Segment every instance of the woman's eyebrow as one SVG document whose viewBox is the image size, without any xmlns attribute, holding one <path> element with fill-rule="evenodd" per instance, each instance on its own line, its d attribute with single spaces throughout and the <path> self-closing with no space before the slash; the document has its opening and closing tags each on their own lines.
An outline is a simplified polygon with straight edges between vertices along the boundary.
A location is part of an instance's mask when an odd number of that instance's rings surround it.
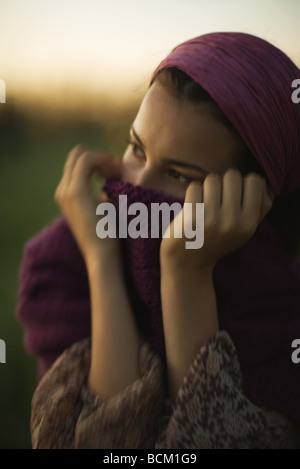
<svg viewBox="0 0 300 469">
<path fill-rule="evenodd" d="M 145 146 L 137 134 L 133 126 L 133 124 L 130 129 L 130 130 L 133 134 L 135 138 L 143 149 L 145 149 Z"/>
<path fill-rule="evenodd" d="M 163 158 L 163 161 L 170 164 L 181 167 L 192 169 L 198 171 L 207 175 L 209 174 L 209 171 L 206 170 L 197 165 L 190 163 L 185 162 L 176 160 L 174 159 L 167 158 Z"/>
<path fill-rule="evenodd" d="M 191 163 L 180 161 L 174 159 L 168 158 L 163 158 L 163 162 L 171 164 L 177 166 L 195 170 L 202 173 L 206 174 L 206 176 L 210 172 L 206 170 L 197 165 Z M 133 133 L 134 137 L 138 142 L 143 149 L 145 149 L 145 146 L 136 132 L 133 126 L 133 124 L 129 130 Z"/>
</svg>

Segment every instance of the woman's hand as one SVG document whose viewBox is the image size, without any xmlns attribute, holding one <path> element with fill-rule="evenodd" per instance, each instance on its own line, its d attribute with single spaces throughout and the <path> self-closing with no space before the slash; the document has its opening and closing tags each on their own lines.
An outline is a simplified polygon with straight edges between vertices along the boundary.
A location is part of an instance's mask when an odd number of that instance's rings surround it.
<svg viewBox="0 0 300 469">
<path fill-rule="evenodd" d="M 226 255 L 240 247 L 252 237 L 258 225 L 271 207 L 272 201 L 267 191 L 266 183 L 259 175 L 250 174 L 243 178 L 236 170 L 229 170 L 222 178 L 215 174 L 208 175 L 203 184 L 196 182 L 191 183 L 186 192 L 185 202 L 194 204 L 198 202 L 204 202 L 204 245 L 199 249 L 185 249 L 186 237 L 174 238 L 174 231 L 178 231 L 178 223 L 183 224 L 179 226 L 184 234 L 184 211 L 183 207 L 183 218 L 177 216 L 173 221 L 170 228 L 171 237 L 162 239 L 160 255 L 161 261 L 161 286 L 162 308 L 170 397 L 175 398 L 189 367 L 202 345 L 219 329 L 217 305 L 212 274 L 213 269 L 217 261 Z M 192 217 L 194 228 L 196 220 Z"/>
<path fill-rule="evenodd" d="M 191 223 L 190 217 L 191 211 L 186 215 L 183 207 L 183 217 L 177 216 L 173 221 L 170 227 L 171 236 L 178 228 L 182 229 L 183 236 L 181 239 L 173 237 L 162 239 L 161 254 L 162 261 L 169 259 L 173 264 L 177 262 L 184 268 L 192 267 L 211 270 L 218 260 L 245 244 L 254 234 L 259 224 L 272 206 L 272 198 L 268 192 L 266 181 L 256 173 L 251 173 L 243 177 L 237 170 L 229 169 L 223 177 L 213 173 L 209 174 L 202 185 L 200 182 L 192 182 L 186 192 L 185 203 L 195 204 L 199 202 L 204 202 L 204 244 L 200 249 L 185 249 L 187 239 L 184 235 L 184 223 Z M 192 217 L 193 228 L 196 224 L 195 208 L 193 206 Z M 195 227 L 199 230 L 203 227 Z M 178 223 L 183 225 L 178 227 Z"/>
<path fill-rule="evenodd" d="M 109 155 L 78 145 L 69 153 L 64 169 L 63 176 L 57 188 L 55 197 L 70 226 L 85 259 L 89 280 L 91 303 L 91 362 L 88 382 L 92 390 L 105 398 L 116 394 L 125 388 L 139 377 L 139 367 L 138 356 L 139 338 L 122 276 L 121 259 L 118 239 L 99 239 L 96 233 L 96 208 L 98 204 L 107 199 L 104 194 L 100 194 L 98 199 L 93 195 L 90 182 L 92 174 L 95 172 L 103 178 L 121 179 L 121 161 L 112 159 Z"/>
<path fill-rule="evenodd" d="M 103 240 L 98 238 L 96 232 L 97 217 L 96 216 L 96 208 L 99 203 L 104 200 L 104 194 L 99 194 L 98 200 L 93 194 L 91 188 L 91 175 L 96 172 L 99 177 L 119 179 L 121 176 L 121 161 L 118 159 L 113 159 L 110 155 L 94 150 L 82 145 L 77 145 L 69 154 L 65 164 L 62 178 L 55 192 L 55 199 L 60 207 L 62 212 L 65 216 L 86 262 L 96 257 L 100 250 L 107 249 L 115 249 L 118 244 L 118 239 Z"/>
</svg>

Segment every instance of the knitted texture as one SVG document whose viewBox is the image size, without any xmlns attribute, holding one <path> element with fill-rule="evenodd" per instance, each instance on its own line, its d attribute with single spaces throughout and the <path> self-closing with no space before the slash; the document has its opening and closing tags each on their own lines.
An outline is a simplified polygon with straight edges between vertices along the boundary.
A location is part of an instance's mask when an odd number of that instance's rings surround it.
<svg viewBox="0 0 300 469">
<path fill-rule="evenodd" d="M 92 392 L 86 384 L 90 358 L 90 343 L 88 339 L 83 339 L 72 346 L 61 355 L 39 384 L 33 396 L 31 426 L 33 448 L 42 449 L 65 448 L 88 449 L 222 449 L 257 448 L 274 449 L 299 448 L 299 431 L 288 418 L 277 412 L 257 407 L 246 398 L 241 387 L 241 373 L 235 348 L 227 333 L 221 330 L 213 336 L 202 346 L 190 367 L 175 401 L 167 399 L 162 364 L 146 343 L 141 345 L 139 358 L 141 370 L 141 377 L 114 396 L 104 399 Z"/>
<path fill-rule="evenodd" d="M 245 394 L 253 403 L 280 411 L 300 423 L 300 392 L 299 369 L 291 360 L 291 342 L 300 336 L 299 306 L 300 302 L 300 265 L 286 255 L 275 232 L 265 220 L 258 228 L 253 238 L 240 249 L 219 261 L 214 270 L 214 282 L 217 299 L 220 328 L 228 332 L 236 348 L 241 367 Z M 90 334 L 90 308 L 87 276 L 83 260 L 64 218 L 60 218 L 27 244 L 20 274 L 20 284 L 17 314 L 25 329 L 25 345 L 29 353 L 39 357 L 40 378 L 59 354 L 71 344 Z M 124 275 L 136 319 L 142 335 L 164 361 L 164 343 L 160 298 L 159 239 L 123 239 L 124 257 Z M 111 181 L 105 187 L 110 198 L 117 206 L 119 194 L 128 194 L 128 205 L 137 201 L 147 204 L 161 200 L 172 202 L 174 200 L 128 183 Z"/>
<path fill-rule="evenodd" d="M 68 349 L 57 359 L 50 372 L 46 374 L 35 391 L 32 402 L 32 414 L 31 421 L 32 441 L 34 449 L 70 449 L 75 448 L 94 449 L 115 449 L 142 448 L 150 448 L 154 446 L 158 434 L 160 417 L 163 412 L 165 391 L 165 386 L 161 361 L 151 350 L 148 344 L 141 342 L 139 353 L 139 361 L 142 379 L 135 381 L 115 396 L 108 399 L 103 399 L 91 391 L 87 385 L 87 378 L 90 361 L 90 340 L 86 338 L 78 342 Z"/>
</svg>

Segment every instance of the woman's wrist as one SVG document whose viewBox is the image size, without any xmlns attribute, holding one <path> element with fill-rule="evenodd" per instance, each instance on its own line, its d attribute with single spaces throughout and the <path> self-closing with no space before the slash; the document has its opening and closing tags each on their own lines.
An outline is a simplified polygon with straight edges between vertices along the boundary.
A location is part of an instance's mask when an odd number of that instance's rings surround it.
<svg viewBox="0 0 300 469">
<path fill-rule="evenodd" d="M 183 255 L 179 255 L 175 252 L 162 251 L 161 249 L 160 254 L 160 262 L 161 270 L 163 270 L 166 275 L 172 275 L 176 281 L 180 282 L 189 279 L 193 278 L 200 277 L 207 280 L 212 278 L 212 274 L 216 263 L 211 260 L 207 261 L 199 259 L 200 257 L 192 250 L 186 250 Z"/>
<path fill-rule="evenodd" d="M 118 241 L 116 240 L 109 240 L 106 246 L 101 245 L 103 241 L 105 242 L 107 240 L 100 240 L 100 242 L 96 245 L 91 246 L 85 250 L 83 255 L 88 273 L 94 274 L 96 270 L 98 272 L 102 270 L 112 270 L 116 269 L 118 273 L 121 270 L 121 257 L 119 248 L 118 244 L 108 243 L 111 241 Z"/>
<path fill-rule="evenodd" d="M 89 279 L 91 300 L 91 335 L 92 339 L 91 350 L 91 362 L 88 382 L 91 389 L 103 397 L 113 396 L 139 378 L 139 336 L 132 312 L 123 278 L 121 260 L 120 256 L 111 256 L 109 250 L 91 251 L 86 261 Z"/>
<path fill-rule="evenodd" d="M 197 270 L 171 269 L 171 264 L 161 265 L 161 288 L 163 319 L 165 338 L 169 388 L 169 392 L 172 398 L 175 398 L 190 365 L 201 347 L 219 328 L 218 321 L 216 300 L 212 274 L 212 269 Z"/>
<path fill-rule="evenodd" d="M 191 319 L 194 314 L 200 319 L 206 316 L 206 306 L 210 309 L 212 305 L 215 305 L 215 295 L 213 277 L 213 267 L 206 266 L 204 269 L 177 269 L 169 264 L 165 265 L 161 264 L 161 290 L 162 300 L 168 299 L 168 304 L 173 304 L 174 311 L 164 311 L 165 316 L 171 313 L 173 318 L 176 311 L 178 321 L 185 321 L 189 319 L 188 313 Z M 201 313 L 197 309 L 201 305 Z M 177 306 L 182 305 L 182 310 Z M 172 294 L 173 301 L 170 300 Z"/>
</svg>

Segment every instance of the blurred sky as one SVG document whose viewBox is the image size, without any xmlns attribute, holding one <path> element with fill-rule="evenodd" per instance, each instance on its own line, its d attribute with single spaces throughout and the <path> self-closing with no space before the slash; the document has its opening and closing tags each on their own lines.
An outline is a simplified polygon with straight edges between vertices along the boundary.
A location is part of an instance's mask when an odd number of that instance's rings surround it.
<svg viewBox="0 0 300 469">
<path fill-rule="evenodd" d="M 8 94 L 18 91 L 24 97 L 36 93 L 52 99 L 54 95 L 67 90 L 75 89 L 88 93 L 103 90 L 108 94 L 134 93 L 148 82 L 150 73 L 174 46 L 185 40 L 207 32 L 235 30 L 247 32 L 261 36 L 281 48 L 299 65 L 300 61 L 300 0 L 80 0 L 0 0 L 0 78 L 5 80 Z"/>
</svg>

